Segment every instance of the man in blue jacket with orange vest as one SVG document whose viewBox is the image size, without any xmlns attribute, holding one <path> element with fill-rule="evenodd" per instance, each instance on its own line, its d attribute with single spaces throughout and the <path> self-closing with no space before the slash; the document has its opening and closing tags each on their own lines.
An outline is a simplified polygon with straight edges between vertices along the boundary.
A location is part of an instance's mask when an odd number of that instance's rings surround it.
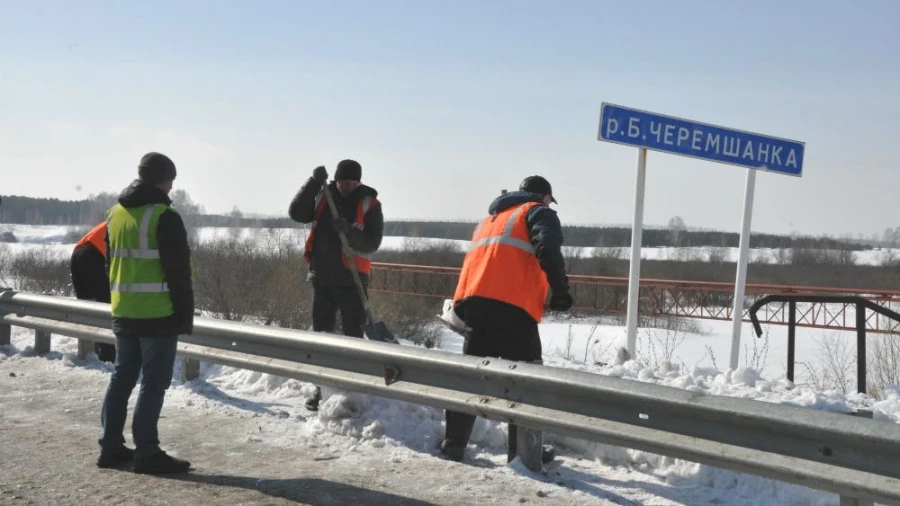
<svg viewBox="0 0 900 506">
<path fill-rule="evenodd" d="M 568 311 L 573 304 L 561 250 L 563 235 L 557 213 L 548 206 L 555 201 L 550 183 L 541 176 L 530 176 L 523 180 L 518 191 L 499 196 L 489 206 L 489 216 L 476 227 L 470 249 L 465 258 L 454 298 L 454 311 L 469 329 L 462 353 L 468 355 L 538 363 L 542 362 L 542 349 L 538 327 L 549 291 L 549 308 L 555 311 Z M 446 415 L 446 433 L 440 445 L 441 453 L 451 460 L 462 461 L 475 421 L 476 416 L 447 410 Z M 509 459 L 516 457 L 517 428 L 510 424 L 509 445 Z"/>
<path fill-rule="evenodd" d="M 371 265 L 370 255 L 376 252 L 381 244 L 383 233 L 383 217 L 381 205 L 377 198 L 378 193 L 375 189 L 361 183 L 361 164 L 349 158 L 338 163 L 332 183 L 327 184 L 328 174 L 324 166 L 317 167 L 312 175 L 292 200 L 289 209 L 289 217 L 298 223 L 310 223 L 310 231 L 305 244 L 304 257 L 309 264 L 308 280 L 313 284 L 313 331 L 333 332 L 336 324 L 336 313 L 340 310 L 343 335 L 363 338 L 362 328 L 366 317 L 363 303 L 355 286 L 347 257 L 343 253 L 339 233 L 344 233 L 351 248 L 364 290 L 367 289 Z M 326 183 L 340 215 L 333 217 L 324 195 Z M 306 407 L 314 412 L 318 407 L 322 393 L 317 389 L 315 395 L 306 403 Z"/>
</svg>

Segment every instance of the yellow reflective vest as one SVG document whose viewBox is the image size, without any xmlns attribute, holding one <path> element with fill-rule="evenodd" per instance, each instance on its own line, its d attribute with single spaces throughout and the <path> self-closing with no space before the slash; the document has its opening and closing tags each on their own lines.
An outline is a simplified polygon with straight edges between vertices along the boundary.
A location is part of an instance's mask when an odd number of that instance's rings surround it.
<svg viewBox="0 0 900 506">
<path fill-rule="evenodd" d="M 112 316 L 139 319 L 146 319 L 167 317 L 174 314 L 173 305 L 160 259 L 157 238 L 157 227 L 160 216 L 167 210 L 176 211 L 163 204 L 152 204 L 127 208 L 118 203 L 107 212 L 107 222 L 109 245 L 110 283 Z"/>
</svg>

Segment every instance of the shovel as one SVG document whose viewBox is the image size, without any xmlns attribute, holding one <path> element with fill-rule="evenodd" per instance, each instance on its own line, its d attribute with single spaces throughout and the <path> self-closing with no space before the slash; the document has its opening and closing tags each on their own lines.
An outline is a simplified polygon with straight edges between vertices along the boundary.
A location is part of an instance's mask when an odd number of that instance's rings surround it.
<svg viewBox="0 0 900 506">
<path fill-rule="evenodd" d="M 359 273 L 355 263 L 354 256 L 347 240 L 346 235 L 342 232 L 338 232 L 342 247 L 343 253 L 347 257 L 350 270 L 355 284 L 362 302 L 365 313 L 365 321 L 363 325 L 363 333 L 371 340 L 399 344 L 396 338 L 382 321 L 375 322 L 369 307 L 367 296 L 363 288 Z M 324 193 L 333 218 L 336 219 L 340 217 L 329 188 L 326 184 L 324 187 Z"/>
</svg>

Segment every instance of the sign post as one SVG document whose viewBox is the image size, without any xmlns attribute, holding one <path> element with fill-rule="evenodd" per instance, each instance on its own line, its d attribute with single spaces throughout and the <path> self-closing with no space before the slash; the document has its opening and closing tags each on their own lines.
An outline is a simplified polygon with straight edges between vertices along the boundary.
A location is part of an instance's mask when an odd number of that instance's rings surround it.
<svg viewBox="0 0 900 506">
<path fill-rule="evenodd" d="M 635 193 L 630 264 L 626 320 L 627 336 L 627 347 L 630 357 L 635 357 L 634 353 L 636 346 L 636 337 L 638 318 L 639 282 L 641 255 L 642 233 L 646 170 L 647 148 L 639 148 L 635 186 Z"/>
<path fill-rule="evenodd" d="M 805 145 L 801 142 L 742 131 L 610 104 L 602 103 L 598 139 L 639 148 L 638 165 L 635 192 L 635 202 L 627 312 L 627 344 L 629 355 L 635 356 L 639 290 L 640 256 L 647 149 L 745 167 L 748 171 L 745 189 L 740 246 L 732 318 L 733 322 L 730 368 L 736 368 L 738 360 L 751 223 L 756 170 L 760 170 L 801 177 Z"/>
<path fill-rule="evenodd" d="M 749 252 L 749 245 L 756 172 L 752 169 L 747 169 L 742 216 L 742 229 L 739 244 L 739 253 L 732 312 L 732 339 L 729 366 L 732 370 L 737 368 L 739 355 L 746 281 L 746 275 Z"/>
</svg>

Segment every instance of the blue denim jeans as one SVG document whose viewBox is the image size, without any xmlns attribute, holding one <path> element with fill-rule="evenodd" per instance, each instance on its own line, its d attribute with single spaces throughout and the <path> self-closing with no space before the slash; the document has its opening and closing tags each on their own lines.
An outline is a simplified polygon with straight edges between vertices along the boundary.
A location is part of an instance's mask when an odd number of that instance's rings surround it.
<svg viewBox="0 0 900 506">
<path fill-rule="evenodd" d="M 102 449 L 116 449 L 125 443 L 123 433 L 126 421 L 128 401 L 140 375 L 141 384 L 133 416 L 132 429 L 137 459 L 160 451 L 157 426 L 166 391 L 171 383 L 177 346 L 177 336 L 163 337 L 140 337 L 132 335 L 117 334 L 115 367 L 106 394 L 101 415 L 103 435 L 99 442 Z"/>
</svg>

